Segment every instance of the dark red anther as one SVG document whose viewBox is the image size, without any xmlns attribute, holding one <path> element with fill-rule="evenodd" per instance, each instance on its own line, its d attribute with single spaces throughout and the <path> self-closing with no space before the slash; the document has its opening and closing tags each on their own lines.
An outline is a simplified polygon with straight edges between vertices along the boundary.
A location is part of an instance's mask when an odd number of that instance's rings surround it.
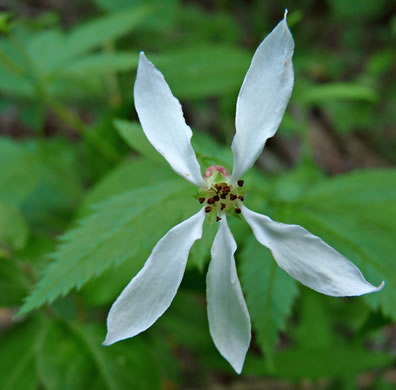
<svg viewBox="0 0 396 390">
<path fill-rule="evenodd" d="M 221 211 L 225 209 L 226 205 L 223 203 L 221 203 Z"/>
<path fill-rule="evenodd" d="M 221 197 L 219 198 L 226 199 L 227 195 L 226 193 L 223 193 L 219 196 Z"/>
<path fill-rule="evenodd" d="M 217 216 L 216 218 L 216 222 L 220 221 L 222 218 Z"/>
<path fill-rule="evenodd" d="M 218 199 L 220 199 L 218 195 L 215 195 L 213 198 L 215 202 L 218 201 L 220 200 Z"/>
<path fill-rule="evenodd" d="M 223 187 L 223 189 L 224 193 L 228 193 L 232 190 L 231 189 L 230 187 L 226 185 L 226 186 Z"/>
<path fill-rule="evenodd" d="M 207 201 L 208 204 L 214 204 L 215 203 L 215 199 L 213 198 L 209 198 Z"/>
<path fill-rule="evenodd" d="M 244 180 L 238 180 L 237 183 L 239 187 L 242 187 L 244 184 Z"/>
<path fill-rule="evenodd" d="M 244 201 L 244 196 L 240 195 L 239 198 L 241 201 Z"/>
<path fill-rule="evenodd" d="M 235 212 L 238 214 L 242 213 L 241 212 L 241 209 L 239 208 L 235 208 Z"/>
<path fill-rule="evenodd" d="M 223 187 L 219 184 L 215 184 L 216 191 L 219 192 L 222 188 Z"/>
<path fill-rule="evenodd" d="M 237 195 L 233 194 L 230 194 L 230 198 L 232 201 L 237 199 Z"/>
<path fill-rule="evenodd" d="M 205 198 L 204 197 L 200 197 L 199 199 L 199 203 L 202 204 L 205 200 Z"/>
<path fill-rule="evenodd" d="M 206 206 L 208 207 L 205 207 L 205 213 L 207 213 L 211 212 L 212 208 L 210 206 Z"/>
</svg>

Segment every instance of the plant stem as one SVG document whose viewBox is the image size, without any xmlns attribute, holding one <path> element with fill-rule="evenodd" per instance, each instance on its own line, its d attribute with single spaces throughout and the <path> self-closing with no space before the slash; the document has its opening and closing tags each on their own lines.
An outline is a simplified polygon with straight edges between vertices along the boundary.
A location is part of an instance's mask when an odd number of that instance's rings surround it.
<svg viewBox="0 0 396 390">
<path fill-rule="evenodd" d="M 120 154 L 113 147 L 111 144 L 107 143 L 99 136 L 96 133 L 87 131 L 85 123 L 72 112 L 59 102 L 48 102 L 49 107 L 66 123 L 70 126 L 80 135 L 85 138 L 88 143 L 105 157 L 109 162 L 114 163 L 119 162 L 121 158 Z"/>
</svg>

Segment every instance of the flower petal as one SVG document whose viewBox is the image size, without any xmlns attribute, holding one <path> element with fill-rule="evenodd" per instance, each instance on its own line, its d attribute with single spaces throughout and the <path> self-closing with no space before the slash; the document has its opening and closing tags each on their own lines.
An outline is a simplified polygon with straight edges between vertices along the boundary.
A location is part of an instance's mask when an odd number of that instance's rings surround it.
<svg viewBox="0 0 396 390">
<path fill-rule="evenodd" d="M 125 288 L 113 304 L 107 317 L 107 335 L 103 345 L 109 345 L 116 342 L 136 335 L 150 327 L 166 310 L 170 305 L 179 287 L 184 273 L 189 252 L 194 242 L 202 237 L 202 228 L 205 217 L 204 209 L 173 228 L 158 242 L 144 266 Z"/>
<path fill-rule="evenodd" d="M 236 182 L 254 163 L 262 151 L 267 139 L 275 134 L 281 121 L 292 91 L 294 79 L 292 61 L 292 57 L 294 49 L 294 42 L 286 21 L 286 12 L 285 17 L 264 40 L 257 49 L 243 83 L 237 100 L 236 119 L 236 133 L 232 145 L 234 157 L 234 166 L 231 181 Z"/>
<path fill-rule="evenodd" d="M 332 296 L 357 296 L 381 290 L 385 282 L 378 287 L 371 285 L 364 277 L 361 272 L 355 265 L 318 237 L 313 235 L 299 225 L 289 225 L 273 221 L 268 217 L 254 212 L 242 205 L 242 212 L 247 222 L 251 227 L 256 238 L 260 243 L 270 249 L 277 264 L 294 278 L 303 284 L 321 293 Z"/>
<path fill-rule="evenodd" d="M 207 275 L 207 294 L 209 327 L 212 338 L 217 348 L 221 354 L 231 365 L 238 374 L 241 372 L 245 357 L 250 343 L 251 335 L 251 327 L 249 313 L 246 305 L 237 274 L 234 257 L 233 255 L 237 247 L 231 232 L 224 216 L 220 223 L 219 231 L 216 235 L 211 252 L 211 260 Z"/>
<path fill-rule="evenodd" d="M 150 142 L 157 150 L 168 162 L 177 173 L 192 183 L 200 187 L 204 187 L 205 183 L 202 178 L 199 164 L 191 144 L 192 131 L 185 121 L 180 103 L 173 95 L 161 72 L 157 70 L 153 64 L 146 58 L 143 52 L 141 52 L 134 90 L 135 107 L 145 134 Z"/>
</svg>

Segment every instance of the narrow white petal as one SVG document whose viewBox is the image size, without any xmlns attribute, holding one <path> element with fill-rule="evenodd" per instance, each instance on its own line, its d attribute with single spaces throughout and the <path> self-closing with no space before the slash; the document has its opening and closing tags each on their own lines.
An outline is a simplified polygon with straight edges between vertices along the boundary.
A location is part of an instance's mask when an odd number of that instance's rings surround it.
<svg viewBox="0 0 396 390">
<path fill-rule="evenodd" d="M 332 296 L 357 296 L 377 291 L 383 288 L 383 282 L 378 288 L 370 284 L 355 265 L 318 237 L 313 235 L 299 225 L 289 225 L 273 221 L 268 217 L 254 212 L 242 205 L 242 212 L 247 222 L 251 227 L 256 238 L 260 243 L 270 249 L 277 264 L 294 278 L 303 284 L 321 293 Z"/>
<path fill-rule="evenodd" d="M 231 232 L 224 216 L 220 223 L 219 230 L 215 238 L 211 251 L 211 260 L 207 275 L 207 295 L 209 327 L 212 338 L 217 348 L 221 354 L 231 365 L 238 374 L 241 372 L 247 351 L 250 343 L 251 335 L 251 325 L 248 311 L 237 274 L 234 257 L 234 253 L 237 247 Z"/>
<path fill-rule="evenodd" d="M 104 344 L 109 345 L 116 342 L 136 335 L 150 327 L 166 310 L 170 305 L 179 287 L 184 273 L 189 252 L 194 242 L 202 237 L 202 228 L 205 217 L 204 209 L 173 228 L 158 242 L 144 266 L 137 275 L 133 278 L 113 304 L 107 317 L 107 334 Z"/>
<path fill-rule="evenodd" d="M 285 17 L 264 40 L 257 49 L 238 96 L 236 114 L 236 133 L 232 145 L 234 157 L 234 166 L 231 180 L 235 182 L 253 165 L 262 151 L 267 139 L 275 134 L 281 121 L 292 91 L 294 79 L 292 61 L 292 57 L 294 49 L 294 42 L 286 21 L 286 12 Z"/>
<path fill-rule="evenodd" d="M 192 131 L 185 121 L 180 103 L 173 95 L 161 72 L 157 70 L 153 64 L 148 60 L 142 51 L 140 56 L 134 91 L 135 106 L 142 126 L 146 136 L 151 143 L 157 150 L 168 162 L 177 173 L 192 183 L 203 188 L 205 184 L 202 178 L 199 164 L 191 144 Z"/>
</svg>

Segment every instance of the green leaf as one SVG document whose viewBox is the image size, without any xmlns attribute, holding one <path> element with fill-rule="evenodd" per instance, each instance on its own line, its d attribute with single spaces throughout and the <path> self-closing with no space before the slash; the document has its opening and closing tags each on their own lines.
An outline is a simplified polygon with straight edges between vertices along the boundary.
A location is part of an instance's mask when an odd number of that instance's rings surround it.
<svg viewBox="0 0 396 390">
<path fill-rule="evenodd" d="M 0 32 L 7 33 L 11 28 L 10 21 L 11 13 L 7 12 L 0 12 Z"/>
<path fill-rule="evenodd" d="M 248 357 L 244 369 L 244 373 L 250 375 L 270 375 L 282 378 L 297 379 L 303 379 L 307 378 L 316 379 L 326 377 L 339 377 L 350 376 L 366 370 L 386 367 L 392 363 L 392 357 L 385 353 L 368 350 L 358 346 L 345 346 L 331 345 L 330 347 L 313 349 L 305 348 L 292 348 L 282 351 L 276 352 L 273 357 L 275 370 L 270 371 L 267 369 L 264 361 L 256 358 Z"/>
<path fill-rule="evenodd" d="M 159 162 L 163 163 L 165 160 L 156 150 L 151 144 L 148 140 L 144 133 L 142 128 L 138 122 L 131 122 L 123 120 L 115 120 L 114 124 L 118 131 L 121 136 L 132 149 L 137 152 L 149 159 L 153 161 Z"/>
<path fill-rule="evenodd" d="M 110 41 L 114 40 L 134 30 L 137 25 L 149 14 L 149 8 L 143 5 L 142 7 L 124 10 L 120 12 L 114 12 L 100 18 L 80 24 L 68 33 L 64 33 L 58 29 L 54 29 L 37 32 L 30 37 L 26 35 L 26 53 L 30 62 L 26 63 L 26 58 L 23 64 L 23 68 L 28 68 L 29 73 L 40 77 L 39 83 L 51 81 L 51 77 L 60 74 L 64 76 L 81 76 L 83 72 L 87 72 L 89 77 L 91 71 L 95 74 L 121 70 L 129 70 L 135 68 L 137 64 L 137 55 L 125 53 L 99 53 L 88 55 L 87 52 L 91 51 Z"/>
<path fill-rule="evenodd" d="M 36 321 L 30 321 L 26 323 L 21 324 L 6 332 L 4 332 L 0 340 L 0 388 L 3 390 L 13 390 L 17 389 L 32 390 L 36 390 L 38 385 L 38 379 L 34 359 L 40 332 L 40 324 Z"/>
<path fill-rule="evenodd" d="M 3 137 L 0 141 L 0 166 L 4 169 L 0 170 L 0 201 L 16 207 L 20 210 L 29 223 L 41 223 L 52 227 L 52 222 L 62 222 L 63 213 L 76 205 L 81 195 L 82 184 L 75 158 L 75 150 L 71 147 L 71 143 L 56 139 L 41 142 L 29 141 L 17 142 Z"/>
<path fill-rule="evenodd" d="M 172 53 L 168 52 L 160 55 L 148 55 L 159 70 L 163 73 L 173 92 L 179 98 L 201 98 L 211 96 L 221 96 L 230 93 L 234 93 L 239 89 L 249 65 L 251 57 L 249 53 L 237 48 L 224 46 L 213 46 L 209 45 L 182 49 Z"/>
<path fill-rule="evenodd" d="M 164 214 L 169 211 L 174 215 L 178 216 L 177 212 L 165 205 L 165 200 L 174 198 L 176 194 L 186 189 L 186 184 L 178 182 L 168 182 L 127 192 L 100 203 L 96 208 L 96 212 L 82 221 L 78 227 L 65 234 L 62 238 L 62 243 L 53 255 L 55 261 L 48 267 L 33 293 L 27 299 L 20 313 L 25 313 L 45 303 L 54 301 L 57 297 L 65 295 L 74 287 L 80 288 L 91 278 L 99 275 L 111 266 L 118 265 L 135 256 L 140 249 L 149 243 L 151 248 L 151 238 L 155 236 L 152 232 L 152 226 L 150 222 L 156 219 L 159 213 Z"/>
<path fill-rule="evenodd" d="M 5 259 L 0 256 L 0 306 L 3 307 L 19 306 L 21 303 L 28 290 L 29 284 L 25 277 L 23 269 L 16 263 L 14 259 Z"/>
<path fill-rule="evenodd" d="M 95 0 L 96 4 L 101 8 L 107 11 L 117 11 L 125 9 L 131 9 L 131 7 L 138 9 L 144 6 L 149 6 L 153 13 L 149 18 L 145 19 L 140 28 L 142 30 L 152 32 L 150 31 L 161 32 L 173 28 L 175 24 L 175 17 L 177 13 L 179 2 L 178 0 L 168 0 L 165 2 L 161 0 Z"/>
<path fill-rule="evenodd" d="M 14 250 L 18 250 L 22 249 L 25 245 L 28 237 L 29 231 L 28 227 L 23 217 L 18 210 L 18 209 L 13 206 L 0 201 L 0 246 L 4 244 Z"/>
<path fill-rule="evenodd" d="M 138 158 L 126 160 L 102 179 L 86 196 L 79 214 L 88 214 L 92 205 L 101 201 L 130 190 L 141 188 L 167 181 L 176 180 L 179 178 L 167 164 L 159 164 L 143 158 Z M 184 183 L 183 179 L 180 178 L 180 182 Z"/>
<path fill-rule="evenodd" d="M 0 138 L 0 165 L 2 168 L 0 172 L 0 199 L 10 204 L 17 206 L 21 204 L 28 197 L 39 180 L 40 172 L 40 168 L 37 160 L 36 147 L 34 143 L 27 142 L 23 143 L 18 143 L 6 138 Z"/>
<path fill-rule="evenodd" d="M 308 288 L 303 288 L 302 302 L 299 305 L 299 321 L 295 329 L 296 341 L 299 346 L 305 349 L 309 348 L 313 349 L 322 348 L 330 348 L 335 341 L 336 343 L 333 326 L 334 319 L 330 310 L 326 303 L 326 297 Z"/>
<path fill-rule="evenodd" d="M 286 321 L 291 313 L 292 306 L 298 292 L 297 283 L 282 270 L 277 265 L 268 249 L 261 246 L 252 235 L 247 241 L 245 246 L 240 254 L 241 266 L 240 265 L 241 277 L 241 281 L 246 295 L 247 303 L 254 327 L 257 333 L 257 340 L 263 351 L 270 358 L 279 338 L 278 333 L 285 330 L 286 326 Z"/>
<path fill-rule="evenodd" d="M 212 165 L 220 164 L 226 168 L 231 172 L 233 158 L 231 148 L 223 146 L 219 144 L 211 137 L 202 132 L 194 131 L 192 139 L 192 143 L 194 150 L 196 154 L 202 170 Z"/>
<path fill-rule="evenodd" d="M 152 356 L 145 342 L 139 338 L 120 343 L 110 347 L 105 347 L 101 345 L 104 338 L 104 327 L 93 325 L 85 325 L 69 322 L 53 321 L 49 326 L 37 357 L 37 365 L 41 380 L 48 390 L 68 389 L 79 390 L 87 389 L 100 390 L 114 390 L 131 388 L 139 390 L 160 389 L 160 376 Z"/>
<path fill-rule="evenodd" d="M 192 145 L 203 170 L 210 165 L 221 164 L 231 170 L 232 164 L 232 154 L 230 148 L 225 148 L 219 144 L 210 137 L 199 131 L 193 131 Z M 156 150 L 150 143 L 145 135 L 141 126 L 138 122 L 133 122 L 122 120 L 115 120 L 114 124 L 122 138 L 124 139 L 133 150 L 150 160 L 161 163 L 166 163 L 166 161 Z"/>
<path fill-rule="evenodd" d="M 11 96 L 24 97 L 32 98 L 34 94 L 34 86 L 31 81 L 23 75 L 17 74 L 12 73 L 6 68 L 0 65 L 0 90 L 1 92 Z"/>
<path fill-rule="evenodd" d="M 159 206 L 150 210 L 145 214 L 136 219 L 134 223 L 138 228 L 138 232 L 135 233 L 133 241 L 138 243 L 131 257 L 121 264 L 111 268 L 98 277 L 89 281 L 83 288 L 81 292 L 89 304 L 98 305 L 111 304 L 127 284 L 137 273 L 143 266 L 157 242 L 169 229 L 197 212 L 196 206 L 196 200 L 191 196 L 187 196 L 183 193 L 173 195 Z M 187 264 L 188 268 L 194 266 L 206 260 L 207 256 L 201 258 L 190 256 Z M 156 229 L 152 230 L 152 221 L 155 221 Z M 190 210 L 188 214 L 186 210 Z"/>
<path fill-rule="evenodd" d="M 3 334 L 0 340 L 0 386 L 2 390 L 35 390 L 39 388 L 44 388 L 48 390 L 70 389 L 77 390 L 84 390 L 88 388 L 94 390 L 117 390 L 126 389 L 149 390 L 161 389 L 161 379 L 158 367 L 146 342 L 139 338 L 122 342 L 110 347 L 101 346 L 105 335 L 104 326 L 90 325 L 64 321 L 54 319 L 50 321 L 45 318 L 37 319 L 15 326 Z"/>
<path fill-rule="evenodd" d="M 38 180 L 32 191 L 22 205 L 22 211 L 29 223 L 46 228 L 56 228 L 63 227 L 65 223 L 69 222 L 70 212 L 74 210 L 76 205 L 81 200 L 83 180 L 81 168 L 78 164 L 76 149 L 75 145 L 69 141 L 55 138 L 35 144 L 35 154 L 39 172 Z"/>
<path fill-rule="evenodd" d="M 108 74 L 114 72 L 128 71 L 136 69 L 138 64 L 138 54 L 117 52 L 115 53 L 101 53 L 86 55 L 78 58 L 71 62 L 67 63 L 59 69 L 61 76 L 74 77 L 85 77 L 95 75 L 95 76 Z"/>
<path fill-rule="evenodd" d="M 153 333 L 160 328 L 162 334 L 164 330 L 168 333 L 168 337 L 175 341 L 183 347 L 193 351 L 195 353 L 199 352 L 203 359 L 210 354 L 219 355 L 210 336 L 207 317 L 206 304 L 201 295 L 194 294 L 190 292 L 179 289 L 178 293 L 165 315 L 161 317 L 153 330 Z"/>
<path fill-rule="evenodd" d="M 208 219 L 205 219 L 202 238 L 194 243 L 189 255 L 189 259 L 187 265 L 187 269 L 195 267 L 202 272 L 210 257 L 210 251 L 216 234 L 218 229 L 218 225 L 214 223 L 208 223 Z M 192 215 L 191 211 L 186 212 L 186 218 Z M 191 199 L 191 204 L 194 204 L 195 199 Z"/>
<path fill-rule="evenodd" d="M 81 24 L 72 30 L 65 40 L 64 45 L 59 51 L 62 57 L 63 61 L 76 57 L 88 51 L 96 48 L 104 43 L 115 39 L 132 31 L 150 12 L 147 7 L 142 7 L 138 9 L 133 8 L 115 12 L 98 19 Z"/>
<path fill-rule="evenodd" d="M 332 83 L 328 84 L 318 85 L 306 88 L 302 91 L 300 91 L 302 101 L 310 104 L 338 100 L 361 100 L 371 102 L 376 102 L 378 98 L 376 92 L 372 88 L 362 85 L 351 83 Z"/>
<path fill-rule="evenodd" d="M 297 202 L 285 204 L 279 208 L 283 214 L 282 221 L 288 223 L 297 223 L 319 236 L 356 264 L 371 283 L 378 285 L 383 279 L 387 282 L 384 289 L 377 293 L 367 295 L 363 297 L 374 310 L 380 306 L 384 314 L 396 320 L 396 311 L 394 305 L 396 298 L 396 276 L 394 272 L 394 238 L 396 234 L 396 228 L 394 222 L 396 218 L 396 170 L 391 170 L 358 172 L 339 176 L 329 180 L 323 180 L 303 193 Z"/>
<path fill-rule="evenodd" d="M 42 77 L 47 77 L 51 72 L 55 71 L 62 62 L 61 56 L 64 48 L 64 36 L 62 32 L 57 29 L 48 30 L 40 31 L 32 35 L 26 43 L 26 53 L 30 62 L 25 63 L 25 67 L 31 67 L 30 72 L 36 75 L 40 75 Z"/>
</svg>

